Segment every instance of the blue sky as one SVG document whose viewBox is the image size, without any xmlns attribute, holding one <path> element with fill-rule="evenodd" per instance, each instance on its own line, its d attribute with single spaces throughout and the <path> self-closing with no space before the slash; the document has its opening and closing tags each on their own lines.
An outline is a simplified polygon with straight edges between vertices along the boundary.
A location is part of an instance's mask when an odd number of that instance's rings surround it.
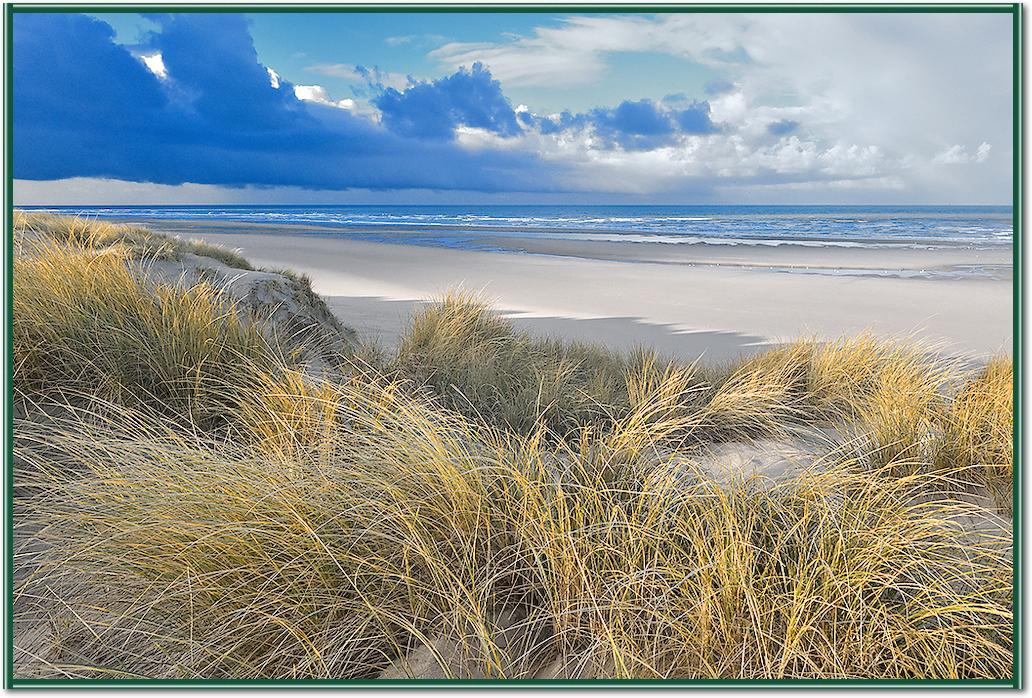
<svg viewBox="0 0 1032 698">
<path fill-rule="evenodd" d="M 1011 145 L 1010 17 L 1006 15 L 688 14 L 413 13 L 175 14 L 143 17 L 126 13 L 86 15 L 46 13 L 14 15 L 15 194 L 17 203 L 477 203 L 1010 203 Z"/>
</svg>

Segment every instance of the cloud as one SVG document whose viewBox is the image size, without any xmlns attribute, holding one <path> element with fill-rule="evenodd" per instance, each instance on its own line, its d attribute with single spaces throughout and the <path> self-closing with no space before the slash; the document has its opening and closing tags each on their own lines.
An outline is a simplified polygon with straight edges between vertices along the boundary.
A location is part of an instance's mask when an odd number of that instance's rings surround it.
<svg viewBox="0 0 1032 698">
<path fill-rule="evenodd" d="M 346 98 L 339 100 L 332 100 L 323 86 L 315 85 L 294 85 L 294 93 L 298 100 L 350 110 L 355 110 L 357 107 L 355 100 Z M 278 88 L 279 85 L 278 80 L 272 86 Z"/>
<path fill-rule="evenodd" d="M 650 100 L 637 101 L 625 101 L 612 109 L 596 109 L 591 112 L 592 120 L 597 131 L 603 136 L 617 141 L 626 146 L 648 148 L 650 143 L 658 143 L 674 132 L 674 126 L 669 117 L 665 114 Z M 645 142 L 639 145 L 634 139 L 641 139 Z"/>
<path fill-rule="evenodd" d="M 736 143 L 747 161 L 769 140 L 771 122 L 793 121 L 806 125 L 807 137 L 819 148 L 830 148 L 839 142 L 860 147 L 876 145 L 882 153 L 881 181 L 903 182 L 913 201 L 1006 201 L 1011 189 L 1012 130 L 1011 21 L 1007 14 L 793 13 L 674 13 L 649 16 L 594 15 L 567 18 L 520 36 L 489 42 L 448 43 L 429 55 L 450 67 L 481 61 L 506 86 L 554 88 L 600 82 L 607 74 L 608 63 L 620 61 L 622 53 L 663 54 L 684 60 L 686 70 L 719 72 L 704 90 L 712 120 L 723 127 L 729 143 Z M 994 134 L 992 159 L 985 151 L 978 178 L 965 173 L 965 168 L 942 168 L 932 161 L 943 152 L 943 144 L 979 143 L 987 132 Z"/>
<path fill-rule="evenodd" d="M 460 69 L 454 74 L 434 81 L 412 84 L 403 91 L 388 87 L 372 101 L 381 112 L 383 122 L 391 131 L 405 136 L 440 139 L 453 137 L 456 127 L 466 126 L 484 130 L 502 136 L 514 136 L 521 132 L 512 105 L 502 92 L 500 83 L 479 63 L 475 63 L 470 70 Z"/>
<path fill-rule="evenodd" d="M 683 108 L 673 110 L 671 115 L 683 133 L 694 134 L 710 134 L 718 131 L 711 118 L 711 108 L 708 102 L 704 101 L 694 102 Z"/>
<path fill-rule="evenodd" d="M 158 78 L 163 79 L 168 77 L 167 69 L 164 64 L 162 57 L 160 53 L 155 53 L 141 56 L 140 57 L 146 67 Z"/>
<path fill-rule="evenodd" d="M 942 165 L 953 165 L 985 162 L 989 157 L 992 146 L 986 142 L 982 142 L 973 154 L 969 154 L 965 146 L 959 144 L 950 146 L 935 155 L 932 160 L 933 164 Z"/>
<path fill-rule="evenodd" d="M 14 20 L 14 177 L 32 180 L 93 177 L 168 184 L 189 182 L 235 186 L 296 186 L 319 189 L 418 187 L 494 191 L 514 188 L 530 191 L 556 188 L 554 173 L 531 152 L 468 150 L 444 139 L 426 139 L 386 128 L 373 119 L 319 103 L 329 99 L 317 86 L 301 86 L 302 101 L 293 85 L 279 77 L 274 82 L 267 68 L 259 62 L 244 19 L 238 15 L 188 13 L 153 17 L 159 28 L 145 39 L 146 54 L 160 53 L 167 75 L 162 79 L 114 39 L 114 31 L 105 23 L 80 14 L 18 14 Z M 486 74 L 464 72 L 454 77 L 457 85 L 476 82 L 480 90 L 464 90 L 459 104 L 439 108 L 452 123 L 487 124 L 500 132 L 515 125 L 511 110 L 507 121 L 497 88 Z M 399 93 L 393 119 L 420 100 Z M 447 82 L 427 88 L 448 95 Z M 441 121 L 435 114 L 434 132 L 440 135 Z"/>
<path fill-rule="evenodd" d="M 620 192 L 700 201 L 754 195 L 823 201 L 1006 201 L 1010 191 L 1010 53 L 1008 17 L 1000 15 L 759 14 L 577 15 L 530 33 L 489 43 L 447 44 L 430 55 L 449 67 L 449 74 L 429 81 L 350 64 L 316 64 L 308 70 L 350 81 L 372 106 L 360 109 L 317 83 L 294 85 L 260 62 L 243 16 L 207 14 L 153 15 L 156 29 L 131 48 L 119 45 L 110 26 L 82 15 L 17 13 L 14 18 L 14 176 L 29 181 L 79 177 L 176 185 L 185 182 L 234 187 L 260 187 L 476 190 L 486 192 Z M 631 84 L 616 104 L 548 114 L 512 104 L 505 94 L 510 85 L 547 85 L 549 89 L 599 80 L 621 52 L 665 52 L 721 75 L 696 94 L 669 94 L 661 100 L 642 99 Z M 943 166 L 983 162 L 979 168 Z"/>
<path fill-rule="evenodd" d="M 652 149 L 674 143 L 678 134 L 712 134 L 718 130 L 711 120 L 709 114 L 709 104 L 705 102 L 694 102 L 683 108 L 666 109 L 649 100 L 625 101 L 613 109 L 596 109 L 589 112 L 587 119 L 593 126 L 596 134 L 607 143 L 615 143 L 626 149 L 635 150 Z"/>
<path fill-rule="evenodd" d="M 659 103 L 646 99 L 633 101 L 627 100 L 612 108 L 597 108 L 581 113 L 563 112 L 557 115 L 539 116 L 525 109 L 516 114 L 520 122 L 544 135 L 555 135 L 579 130 L 589 135 L 592 147 L 607 149 L 617 147 L 627 150 L 651 150 L 675 144 L 682 136 L 714 134 L 720 131 L 710 118 L 710 108 L 708 103 L 687 100 L 683 95 L 670 95 Z"/>
<path fill-rule="evenodd" d="M 429 56 L 452 69 L 481 62 L 505 85 L 557 87 L 590 83 L 599 79 L 605 72 L 607 56 L 614 53 L 651 51 L 685 57 L 707 65 L 720 66 L 742 62 L 742 51 L 733 28 L 744 24 L 734 14 L 710 15 L 705 25 L 693 20 L 693 15 L 669 14 L 654 18 L 620 15 L 576 15 L 561 19 L 556 27 L 537 27 L 531 36 L 514 36 L 508 42 L 450 42 L 432 51 Z"/>
</svg>

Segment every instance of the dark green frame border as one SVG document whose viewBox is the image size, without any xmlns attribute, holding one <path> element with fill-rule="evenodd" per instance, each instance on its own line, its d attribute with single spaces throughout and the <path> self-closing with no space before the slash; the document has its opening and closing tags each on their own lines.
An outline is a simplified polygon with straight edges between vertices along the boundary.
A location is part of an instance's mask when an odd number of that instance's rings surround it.
<svg viewBox="0 0 1032 698">
<path fill-rule="evenodd" d="M 615 5 L 569 4 L 419 5 L 399 3 L 342 5 L 324 4 L 273 5 L 220 4 L 163 4 L 145 5 L 4 3 L 5 62 L 4 126 L 5 162 L 5 283 L 4 288 L 6 345 L 4 370 L 6 419 L 4 424 L 5 484 L 5 597 L 4 688 L 168 688 L 201 687 L 252 688 L 440 688 L 453 689 L 470 688 L 531 689 L 553 687 L 580 689 L 611 688 L 646 688 L 663 689 L 719 687 L 814 688 L 991 688 L 1022 688 L 1022 632 L 1021 579 L 1023 516 L 1021 505 L 1021 404 L 1023 328 L 1022 315 L 1022 111 L 1022 4 L 822 4 L 816 3 L 774 4 L 669 4 Z M 1012 177 L 1013 255 L 1014 465 L 1013 498 L 1013 672 L 1011 680 L 976 680 L 794 679 L 770 680 L 729 679 L 723 680 L 631 680 L 553 679 L 497 680 L 369 680 L 347 679 L 343 680 L 97 679 L 19 679 L 14 677 L 13 626 L 13 442 L 13 340 L 12 336 L 13 264 L 13 16 L 20 12 L 75 12 L 236 12 L 259 13 L 292 12 L 412 12 L 455 13 L 478 12 L 535 13 L 886 13 L 1004 13 L 1012 15 L 1013 85 L 1013 173 Z"/>
</svg>

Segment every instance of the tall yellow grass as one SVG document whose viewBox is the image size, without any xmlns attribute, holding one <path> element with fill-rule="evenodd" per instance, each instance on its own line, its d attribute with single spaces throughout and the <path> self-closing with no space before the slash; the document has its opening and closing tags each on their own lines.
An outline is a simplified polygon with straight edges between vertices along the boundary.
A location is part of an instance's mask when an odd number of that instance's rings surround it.
<svg viewBox="0 0 1032 698">
<path fill-rule="evenodd" d="M 570 673 L 622 677 L 1001 677 L 1010 670 L 1010 580 L 1006 529 L 964 534 L 965 518 L 984 516 L 978 508 L 951 500 L 926 501 L 927 476 L 888 478 L 842 462 L 779 484 L 745 480 L 717 483 L 684 460 L 625 448 L 648 438 L 617 431 L 596 443 L 551 444 L 535 436 L 493 433 L 405 396 L 397 387 L 355 383 L 311 395 L 283 390 L 267 408 L 274 415 L 286 399 L 308 404 L 301 430 L 311 439 L 291 450 L 259 428 L 253 441 L 216 441 L 154 426 L 153 417 L 122 410 L 78 416 L 51 425 L 20 424 L 19 461 L 40 494 L 28 503 L 38 552 L 23 554 L 18 563 L 35 571 L 18 591 L 34 617 L 51 619 L 60 655 L 41 669 L 95 675 L 279 677 L 373 676 L 414 645 L 455 637 L 468 672 L 518 678 L 559 660 Z M 498 619 L 508 613 L 535 633 L 524 643 L 505 643 Z M 75 474 L 49 466 L 56 452 L 79 468 Z"/>
<path fill-rule="evenodd" d="M 279 359 L 253 319 L 238 311 L 218 289 L 206 283 L 185 287 L 165 284 L 148 284 L 138 277 L 130 263 L 130 252 L 124 247 L 81 248 L 59 243 L 45 243 L 37 253 L 15 257 L 13 272 L 15 291 L 12 308 L 15 388 L 24 398 L 35 399 L 71 391 L 88 391 L 94 395 L 129 404 L 144 402 L 187 415 L 200 424 L 217 418 L 226 405 L 238 400 L 233 394 L 255 368 L 269 370 Z"/>
<path fill-rule="evenodd" d="M 559 431 L 602 420 L 608 412 L 626 402 L 626 397 L 621 394 L 624 366 L 620 358 L 599 347 L 536 339 L 515 330 L 510 323 L 494 314 L 485 302 L 467 293 L 450 293 L 415 316 L 402 340 L 394 368 L 415 381 L 426 384 L 448 407 L 489 422 L 519 430 L 531 429 L 541 419 Z"/>
<path fill-rule="evenodd" d="M 1012 509 L 1012 490 L 1014 459 L 1013 416 L 1014 379 L 1012 360 L 1008 357 L 995 357 L 975 378 L 963 388 L 951 405 L 945 418 L 944 435 L 935 457 L 942 467 L 964 467 L 970 471 L 977 484 L 986 488 L 998 504 L 1008 512 Z"/>
</svg>

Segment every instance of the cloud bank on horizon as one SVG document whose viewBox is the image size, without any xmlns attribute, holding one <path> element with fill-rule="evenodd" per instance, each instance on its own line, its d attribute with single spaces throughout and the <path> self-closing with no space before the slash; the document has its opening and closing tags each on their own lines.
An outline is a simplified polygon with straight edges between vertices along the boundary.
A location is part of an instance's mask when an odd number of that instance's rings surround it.
<svg viewBox="0 0 1032 698">
<path fill-rule="evenodd" d="M 402 203 L 407 192 L 477 193 L 481 196 L 567 197 L 581 201 L 784 202 L 1009 203 L 1011 190 L 1012 98 L 1010 15 L 983 14 L 767 14 L 571 15 L 526 32 L 471 43 L 434 36 L 424 55 L 441 74 L 421 79 L 355 63 L 315 62 L 308 75 L 354 81 L 349 97 L 309 79 L 304 84 L 258 54 L 248 18 L 239 14 L 182 13 L 148 16 L 152 28 L 128 44 L 106 22 L 81 14 L 16 13 L 13 26 L 14 164 L 17 197 L 56 203 L 85 196 L 104 204 L 135 195 L 184 202 L 197 195 L 231 202 L 256 194 L 302 200 L 307 192 L 392 191 Z M 636 94 L 634 83 L 621 85 L 624 100 L 554 111 L 533 103 L 536 92 L 590 88 L 634 56 L 659 55 L 684 65 L 684 73 L 717 76 L 689 91 L 675 69 L 666 79 L 665 95 Z M 385 46 L 415 46 L 427 37 L 387 36 Z M 489 15 L 504 26 L 506 14 Z"/>
</svg>

